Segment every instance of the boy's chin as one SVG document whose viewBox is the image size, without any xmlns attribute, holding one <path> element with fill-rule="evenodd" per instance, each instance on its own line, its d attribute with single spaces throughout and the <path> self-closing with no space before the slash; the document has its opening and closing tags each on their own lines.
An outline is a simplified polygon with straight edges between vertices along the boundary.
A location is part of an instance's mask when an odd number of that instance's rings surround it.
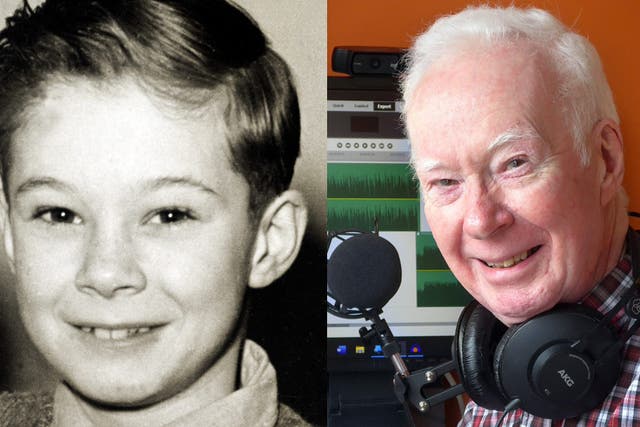
<svg viewBox="0 0 640 427">
<path fill-rule="evenodd" d="M 170 387 L 159 385 L 146 384 L 118 383 L 114 381 L 110 381 L 107 383 L 97 381 L 90 383 L 83 381 L 65 381 L 69 387 L 78 397 L 94 406 L 107 408 L 127 410 L 141 408 L 158 403 L 179 392 L 179 386 Z"/>
</svg>

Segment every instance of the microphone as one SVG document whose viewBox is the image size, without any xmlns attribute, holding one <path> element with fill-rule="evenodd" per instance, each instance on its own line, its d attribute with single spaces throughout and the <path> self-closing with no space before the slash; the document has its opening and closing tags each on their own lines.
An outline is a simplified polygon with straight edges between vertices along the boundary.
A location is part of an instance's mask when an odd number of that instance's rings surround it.
<svg viewBox="0 0 640 427">
<path fill-rule="evenodd" d="M 409 372 L 400 355 L 400 349 L 386 321 L 378 316 L 382 313 L 382 308 L 395 294 L 399 288 L 402 276 L 400 259 L 397 250 L 389 241 L 379 236 L 377 232 L 371 233 L 357 231 L 332 233 L 329 235 L 344 241 L 335 248 L 327 263 L 328 295 L 335 299 L 336 303 L 327 305 L 328 312 L 340 317 L 353 318 L 363 317 L 372 322 L 372 329 L 360 328 L 360 334 L 365 343 L 376 337 L 382 345 L 383 354 L 391 360 L 397 372 L 404 376 L 408 376 Z M 347 240 L 346 235 L 352 235 Z"/>
<path fill-rule="evenodd" d="M 333 238 L 338 238 L 343 241 L 334 250 L 327 263 L 327 295 L 335 300 L 335 304 L 328 302 L 326 311 L 337 316 L 347 318 L 357 318 L 362 317 L 371 322 L 372 328 L 362 327 L 359 332 L 362 339 L 366 342 L 376 338 L 382 346 L 383 353 L 393 364 L 395 371 L 393 381 L 395 394 L 404 407 L 411 425 L 422 425 L 421 421 L 409 405 L 421 412 L 426 412 L 433 406 L 441 403 L 464 392 L 463 386 L 458 384 L 442 392 L 429 396 L 423 395 L 423 387 L 434 382 L 442 376 L 457 368 L 454 361 L 411 373 L 400 355 L 400 347 L 396 341 L 386 321 L 380 318 L 382 309 L 398 290 L 401 282 L 402 275 L 400 259 L 397 251 L 391 243 L 376 233 L 369 233 L 358 231 L 346 231 L 337 233 L 330 233 L 330 243 Z"/>
<path fill-rule="evenodd" d="M 375 233 L 363 233 L 354 235 L 350 238 L 346 239 L 335 248 L 327 263 L 327 272 L 328 288 L 331 295 L 338 303 L 347 308 L 356 308 L 364 313 L 368 309 L 380 310 L 395 294 L 399 288 L 402 277 L 400 259 L 397 251 L 391 243 Z"/>
</svg>

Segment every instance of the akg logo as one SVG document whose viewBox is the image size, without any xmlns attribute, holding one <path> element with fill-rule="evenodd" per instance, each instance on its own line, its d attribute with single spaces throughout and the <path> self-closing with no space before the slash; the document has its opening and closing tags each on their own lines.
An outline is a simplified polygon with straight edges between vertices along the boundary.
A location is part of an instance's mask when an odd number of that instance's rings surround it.
<svg viewBox="0 0 640 427">
<path fill-rule="evenodd" d="M 574 385 L 574 381 L 564 369 L 557 371 L 560 375 L 561 378 L 569 388 L 573 386 Z"/>
<path fill-rule="evenodd" d="M 631 306 L 632 316 L 636 317 L 640 316 L 640 298 L 634 298 L 631 303 Z"/>
</svg>

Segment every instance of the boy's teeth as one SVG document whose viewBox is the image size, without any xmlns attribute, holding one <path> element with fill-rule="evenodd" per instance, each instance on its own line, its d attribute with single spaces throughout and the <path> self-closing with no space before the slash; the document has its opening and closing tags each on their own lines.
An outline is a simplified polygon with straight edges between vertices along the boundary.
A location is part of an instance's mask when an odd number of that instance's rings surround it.
<svg viewBox="0 0 640 427">
<path fill-rule="evenodd" d="M 108 329 L 98 328 L 94 328 L 94 335 L 99 339 L 107 340 L 111 338 L 111 334 L 109 330 Z"/>
<path fill-rule="evenodd" d="M 112 330 L 110 336 L 110 338 L 114 340 L 118 340 L 126 338 L 128 335 L 128 330 L 126 329 L 121 329 L 117 330 Z"/>
<path fill-rule="evenodd" d="M 125 339 L 131 336 L 139 334 L 146 333 L 150 331 L 150 327 L 135 328 L 123 329 L 109 329 L 94 327 L 96 328 L 88 327 L 81 327 L 82 332 L 91 333 L 97 338 L 103 340 L 120 340 Z"/>
<path fill-rule="evenodd" d="M 524 252 L 514 257 L 504 261 L 497 263 L 487 263 L 488 266 L 492 268 L 506 268 L 511 267 L 528 258 L 529 254 L 528 250 Z"/>
</svg>

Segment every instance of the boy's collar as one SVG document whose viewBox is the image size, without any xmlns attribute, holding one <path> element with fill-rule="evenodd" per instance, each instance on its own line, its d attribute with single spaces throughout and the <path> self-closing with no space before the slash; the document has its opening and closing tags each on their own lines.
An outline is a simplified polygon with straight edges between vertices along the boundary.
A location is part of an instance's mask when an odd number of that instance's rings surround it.
<svg viewBox="0 0 640 427">
<path fill-rule="evenodd" d="M 163 420 L 163 426 L 204 426 L 219 427 L 270 426 L 275 425 L 278 414 L 278 398 L 276 373 L 265 351 L 253 341 L 245 340 L 242 353 L 240 370 L 241 382 L 240 388 L 222 399 L 215 401 L 208 401 L 208 395 L 199 396 L 201 404 L 184 414 L 176 414 L 176 418 Z M 61 382 L 56 389 L 54 399 L 54 427 L 64 427 L 74 425 L 89 425 L 90 421 L 79 402 L 79 398 L 66 384 Z"/>
</svg>

